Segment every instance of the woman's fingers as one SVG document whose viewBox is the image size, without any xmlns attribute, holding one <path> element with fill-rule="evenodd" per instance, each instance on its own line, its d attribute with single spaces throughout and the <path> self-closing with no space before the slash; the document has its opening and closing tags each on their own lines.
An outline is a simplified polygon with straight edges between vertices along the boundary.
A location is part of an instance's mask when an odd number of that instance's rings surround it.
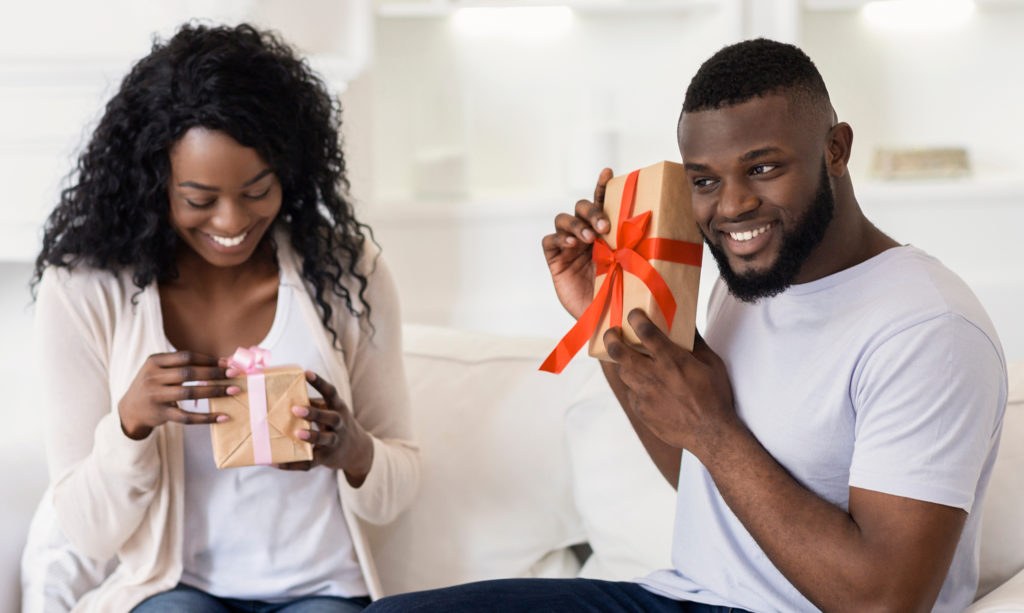
<svg viewBox="0 0 1024 613">
<path fill-rule="evenodd" d="M 326 408 L 332 412 L 343 412 L 349 409 L 338 393 L 334 385 L 333 385 L 315 373 L 307 370 L 306 377 L 312 387 L 318 391 L 326 404 Z"/>
<path fill-rule="evenodd" d="M 219 359 L 205 354 L 191 351 L 179 351 L 171 353 L 154 354 L 150 356 L 150 360 L 156 365 L 162 368 L 181 366 L 210 366 L 214 367 L 218 366 Z"/>
<path fill-rule="evenodd" d="M 315 446 L 335 448 L 340 447 L 341 443 L 341 439 L 335 432 L 322 430 L 318 431 L 314 430 L 297 430 L 295 434 L 297 438 L 309 442 Z"/>
<path fill-rule="evenodd" d="M 172 385 L 190 382 L 222 381 L 227 379 L 226 369 L 215 366 L 182 365 L 162 368 L 154 374 L 150 375 L 149 379 L 157 384 L 166 385 Z"/>
<path fill-rule="evenodd" d="M 151 396 L 152 402 L 163 404 L 170 404 L 175 402 L 213 398 L 236 395 L 241 392 L 241 388 L 235 385 L 187 385 L 185 386 L 164 386 L 154 391 Z"/>
<path fill-rule="evenodd" d="M 175 406 L 170 406 L 163 410 L 166 421 L 171 421 L 183 424 L 209 424 L 221 422 L 229 420 L 228 416 L 218 413 L 199 413 L 186 411 Z"/>
<path fill-rule="evenodd" d="M 322 409 L 307 407 L 296 406 L 292 408 L 293 414 L 332 430 L 336 430 L 342 425 L 342 416 L 336 411 L 328 408 Z"/>
</svg>

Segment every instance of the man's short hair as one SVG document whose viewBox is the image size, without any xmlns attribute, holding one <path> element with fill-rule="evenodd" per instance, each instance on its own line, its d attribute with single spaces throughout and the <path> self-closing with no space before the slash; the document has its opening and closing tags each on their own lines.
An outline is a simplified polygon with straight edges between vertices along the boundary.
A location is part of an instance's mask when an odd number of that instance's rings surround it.
<svg viewBox="0 0 1024 613">
<path fill-rule="evenodd" d="M 782 92 L 793 93 L 802 102 L 814 108 L 831 110 L 829 95 L 821 75 L 809 57 L 795 45 L 759 38 L 724 47 L 703 63 L 688 86 L 683 103 L 683 113 L 718 109 L 742 103 L 754 98 Z"/>
</svg>

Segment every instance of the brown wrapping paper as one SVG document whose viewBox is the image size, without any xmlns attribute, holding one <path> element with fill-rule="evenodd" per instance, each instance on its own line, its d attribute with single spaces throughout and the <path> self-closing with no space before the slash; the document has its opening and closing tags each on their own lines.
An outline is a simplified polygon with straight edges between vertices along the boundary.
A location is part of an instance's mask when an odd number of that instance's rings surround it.
<svg viewBox="0 0 1024 613">
<path fill-rule="evenodd" d="M 267 400 L 268 425 L 273 464 L 313 459 L 312 445 L 308 442 L 294 437 L 295 430 L 310 429 L 309 421 L 293 415 L 292 406 L 309 406 L 304 369 L 297 366 L 283 366 L 264 369 Z M 218 468 L 249 466 L 255 464 L 249 413 L 247 376 L 228 379 L 228 384 L 239 386 L 243 391 L 237 395 L 209 399 L 210 411 L 230 415 L 230 421 L 212 424 L 211 429 L 214 458 Z"/>
<path fill-rule="evenodd" d="M 651 222 L 646 236 L 691 242 L 702 244 L 703 240 L 693 214 L 690 197 L 690 188 L 682 165 L 666 161 L 641 169 L 638 178 L 632 216 L 652 210 Z M 689 350 L 693 347 L 700 267 L 662 260 L 652 259 L 650 263 L 666 282 L 676 302 L 676 310 L 669 338 L 677 344 Z M 623 280 L 623 317 L 622 328 L 624 340 L 633 347 L 642 350 L 639 340 L 628 322 L 628 313 L 635 308 L 641 308 L 661 330 L 666 331 L 667 324 L 650 291 L 642 281 L 627 272 Z M 620 206 L 626 175 L 611 178 L 606 187 L 604 209 L 610 221 L 611 231 L 603 237 L 613 249 L 617 247 L 617 228 Z M 590 340 L 589 355 L 604 360 L 610 360 L 602 336 L 610 326 L 610 309 L 606 307 L 599 326 Z M 595 281 L 595 294 L 606 276 L 598 275 Z"/>
</svg>

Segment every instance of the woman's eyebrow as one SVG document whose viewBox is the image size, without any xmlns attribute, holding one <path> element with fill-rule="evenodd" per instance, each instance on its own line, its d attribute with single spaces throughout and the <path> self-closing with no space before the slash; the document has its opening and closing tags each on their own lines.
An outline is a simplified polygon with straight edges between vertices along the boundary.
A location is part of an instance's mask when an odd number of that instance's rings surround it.
<svg viewBox="0 0 1024 613">
<path fill-rule="evenodd" d="M 185 181 L 178 184 L 179 187 L 189 187 L 202 190 L 217 192 L 221 190 L 218 187 L 210 186 L 191 181 Z M 267 168 L 262 171 L 252 178 L 246 181 L 242 184 L 242 188 L 250 186 L 271 173 L 271 169 Z"/>
</svg>

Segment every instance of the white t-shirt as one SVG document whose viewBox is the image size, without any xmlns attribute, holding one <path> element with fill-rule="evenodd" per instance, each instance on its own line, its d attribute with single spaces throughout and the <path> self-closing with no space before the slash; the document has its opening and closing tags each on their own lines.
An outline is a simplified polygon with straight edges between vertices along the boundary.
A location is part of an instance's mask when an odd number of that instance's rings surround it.
<svg viewBox="0 0 1024 613">
<path fill-rule="evenodd" d="M 217 596 L 268 601 L 287 600 L 311 595 L 353 597 L 368 593 L 343 516 L 335 471 L 321 466 L 305 472 L 258 466 L 216 469 L 209 427 L 192 426 L 184 428 L 185 474 L 183 573 L 180 581 Z M 278 290 L 277 308 L 271 329 L 260 347 L 270 350 L 271 365 L 295 364 L 321 374 L 328 371 L 295 304 L 296 292 L 304 291 L 282 282 Z M 209 412 L 207 400 L 183 403 L 186 410 Z M 312 388 L 306 388 L 311 397 L 320 397 Z"/>
<path fill-rule="evenodd" d="M 737 412 L 764 447 L 795 479 L 824 499 L 848 511 L 850 486 L 962 508 L 969 513 L 955 556 L 933 611 L 959 613 L 973 600 L 978 576 L 978 535 L 980 507 L 997 450 L 1007 390 L 1005 363 L 996 332 L 980 304 L 962 281 L 933 258 L 912 246 L 893 248 L 863 263 L 817 281 L 793 286 L 778 296 L 752 304 L 737 301 L 719 280 L 710 299 L 706 341 L 725 361 L 733 388 Z M 761 613 L 817 610 L 775 567 L 724 502 L 704 466 L 684 450 L 679 478 L 672 569 L 655 572 L 640 581 L 650 590 L 675 599 L 738 607 Z"/>
</svg>

